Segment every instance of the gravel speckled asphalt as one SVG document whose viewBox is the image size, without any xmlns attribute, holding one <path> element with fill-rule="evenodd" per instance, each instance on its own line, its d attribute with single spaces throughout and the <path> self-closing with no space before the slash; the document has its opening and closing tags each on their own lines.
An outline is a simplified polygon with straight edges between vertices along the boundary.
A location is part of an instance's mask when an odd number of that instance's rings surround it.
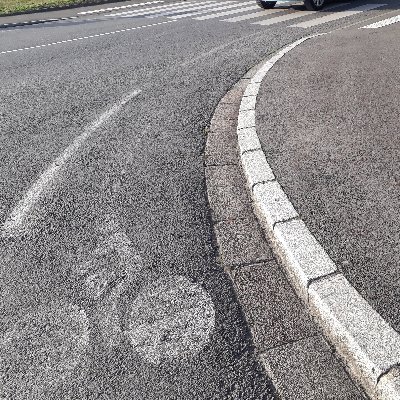
<svg viewBox="0 0 400 400">
<path fill-rule="evenodd" d="M 44 398 L 184 399 L 267 399 L 272 398 L 272 387 L 253 358 L 248 332 L 229 280 L 215 262 L 205 191 L 203 164 L 204 130 L 219 99 L 234 82 L 266 52 L 255 27 L 245 34 L 235 27 L 216 26 L 212 33 L 203 24 L 189 30 L 189 24 L 182 22 L 101 39 L 34 50 L 2 58 L 2 69 L 6 78 L 2 85 L 1 218 L 2 224 L 15 204 L 43 170 L 100 114 L 132 90 L 139 89 L 143 92 L 125 106 L 117 115 L 99 129 L 69 163 L 68 167 L 33 211 L 35 221 L 32 234 L 22 238 L 1 240 L 1 304 L 2 334 L 12 343 L 19 340 L 11 327 L 20 319 L 35 320 L 37 313 L 50 313 L 48 327 L 60 341 L 60 323 L 56 321 L 52 309 L 64 309 L 66 304 L 76 304 L 84 310 L 90 329 L 89 345 L 71 358 L 51 354 L 50 339 L 19 351 L 19 359 L 7 357 L 0 366 L 3 391 L 17 399 Z M 166 360 L 153 364 L 132 348 L 136 343 L 129 321 L 131 303 L 148 283 L 171 275 L 185 277 L 203 289 L 213 305 L 215 322 L 207 341 L 187 358 Z M 86 269 L 95 270 L 91 279 L 101 281 L 94 289 L 125 276 L 117 249 L 102 244 L 121 231 L 129 238 L 133 252 L 141 258 L 142 265 L 133 282 L 128 281 L 114 308 L 107 299 L 114 291 L 90 297 L 85 289 L 88 280 Z M 58 370 L 64 372 L 54 377 L 29 359 L 38 355 L 38 348 L 47 347 L 41 354 L 65 360 Z M 127 332 L 120 338 L 104 326 L 105 312 L 122 325 L 120 329 Z M 50 40 L 47 33 L 40 37 L 30 34 L 26 40 L 38 43 Z M 169 338 L 165 329 L 151 338 L 160 344 Z M 159 327 L 168 322 L 168 316 L 154 316 L 160 318 Z M 148 24 L 146 20 L 129 22 L 130 26 Z M 82 330 L 76 333 L 79 342 L 85 336 Z M 68 26 L 60 26 L 68 39 Z M 97 31 L 107 31 L 99 21 Z M 19 371 L 11 377 L 5 371 Z M 33 32 L 48 31 L 42 26 Z M 8 32 L 3 35 L 9 40 L 12 35 Z M 253 41 L 259 44 L 250 50 Z M 34 373 L 43 370 L 38 378 Z M 26 28 L 26 34 L 35 28 Z"/>
<path fill-rule="evenodd" d="M 32 211 L 32 229 L 27 236 L 0 239 L 0 320 L 1 352 L 0 371 L 1 395 L 13 399 L 187 399 L 273 399 L 273 389 L 254 357 L 248 330 L 229 280 L 216 262 L 205 190 L 203 160 L 205 129 L 220 98 L 251 67 L 268 54 L 304 34 L 303 29 L 287 29 L 283 24 L 269 29 L 247 24 L 224 24 L 218 21 L 196 22 L 189 19 L 171 23 L 13 53 L 0 55 L 2 75 L 0 114 L 0 221 L 1 225 L 26 191 L 53 160 L 103 112 L 135 89 L 143 92 L 123 107 L 120 112 L 100 127 L 73 157 Z M 156 23 L 167 18 L 99 19 L 88 21 L 54 23 L 0 31 L 0 52 Z M 188 312 L 199 317 L 177 321 L 168 312 L 178 305 L 183 293 L 188 297 Z M 173 345 L 181 341 L 187 357 L 143 357 L 143 348 L 174 354 Z M 131 318 L 150 301 L 166 313 L 141 314 L 141 326 L 134 328 Z M 154 281 L 167 288 L 167 296 L 157 296 L 151 289 Z M 156 333 L 149 337 L 139 329 L 150 324 Z"/>
</svg>

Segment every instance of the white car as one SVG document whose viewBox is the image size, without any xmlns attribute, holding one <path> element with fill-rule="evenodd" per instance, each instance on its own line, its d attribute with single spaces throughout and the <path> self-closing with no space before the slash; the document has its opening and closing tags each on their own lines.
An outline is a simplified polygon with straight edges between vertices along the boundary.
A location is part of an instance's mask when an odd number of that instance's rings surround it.
<svg viewBox="0 0 400 400">
<path fill-rule="evenodd" d="M 312 11 L 321 10 L 325 4 L 325 0 L 304 0 L 304 2 L 306 9 Z M 257 3 L 261 8 L 266 9 L 270 9 L 274 7 L 277 1 L 257 0 L 256 1 Z"/>
</svg>

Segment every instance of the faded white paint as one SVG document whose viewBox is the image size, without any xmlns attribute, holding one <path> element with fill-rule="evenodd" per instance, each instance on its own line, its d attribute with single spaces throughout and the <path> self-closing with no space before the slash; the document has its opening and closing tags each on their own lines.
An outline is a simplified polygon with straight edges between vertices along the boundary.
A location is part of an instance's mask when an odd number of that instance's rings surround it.
<svg viewBox="0 0 400 400">
<path fill-rule="evenodd" d="M 50 192 L 53 187 L 54 182 L 58 179 L 63 172 L 67 164 L 82 146 L 98 128 L 109 120 L 113 116 L 128 102 L 133 98 L 140 94 L 141 90 L 135 90 L 127 95 L 119 102 L 100 115 L 81 135 L 77 136 L 74 140 L 64 151 L 60 156 L 55 159 L 52 163 L 40 176 L 18 203 L 4 223 L 2 230 L 2 236 L 13 237 L 23 235 L 29 231 L 31 224 L 35 222 L 35 218 L 30 215 L 32 211 L 45 196 Z"/>
<path fill-rule="evenodd" d="M 359 29 L 375 29 L 387 26 L 395 23 L 400 22 L 400 15 L 399 15 L 379 21 L 362 27 Z"/>
<path fill-rule="evenodd" d="M 130 341 L 134 352 L 138 353 L 142 358 L 148 362 L 155 364 L 173 359 L 179 361 L 183 361 L 197 354 L 208 344 L 215 325 L 215 312 L 213 303 L 209 295 L 199 284 L 193 283 L 183 276 L 172 276 L 162 278 L 146 286 L 132 303 L 131 308 L 129 329 L 127 335 Z"/>
</svg>

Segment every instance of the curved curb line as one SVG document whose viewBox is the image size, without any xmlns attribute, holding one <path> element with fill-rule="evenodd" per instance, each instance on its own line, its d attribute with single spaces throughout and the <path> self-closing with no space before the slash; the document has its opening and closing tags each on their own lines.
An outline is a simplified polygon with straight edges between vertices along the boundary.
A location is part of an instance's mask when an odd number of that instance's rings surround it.
<svg viewBox="0 0 400 400">
<path fill-rule="evenodd" d="M 287 53 L 305 41 L 321 35 L 313 35 L 300 39 L 284 48 L 263 64 L 255 73 L 246 88 L 240 105 L 237 129 L 238 140 L 241 162 L 254 204 L 255 212 L 272 244 L 274 251 L 280 259 L 290 280 L 343 360 L 350 374 L 365 390 L 371 398 L 382 400 L 400 400 L 400 335 L 375 311 L 338 270 L 335 264 L 308 229 L 277 181 L 267 161 L 256 132 L 255 115 L 256 98 L 262 81 L 269 70 Z"/>
</svg>

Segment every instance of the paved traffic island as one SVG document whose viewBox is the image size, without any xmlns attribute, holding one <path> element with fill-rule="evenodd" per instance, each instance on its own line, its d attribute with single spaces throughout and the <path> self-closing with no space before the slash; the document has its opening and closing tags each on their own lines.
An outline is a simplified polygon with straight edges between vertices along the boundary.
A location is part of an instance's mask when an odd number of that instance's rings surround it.
<svg viewBox="0 0 400 400">
<path fill-rule="evenodd" d="M 304 318 L 292 294 L 285 301 L 274 303 L 285 284 L 278 283 L 279 269 L 273 266 L 274 258 L 262 251 L 266 244 L 260 237 L 258 225 L 249 217 L 248 208 L 253 207 L 266 236 L 285 272 L 284 279 L 288 279 L 311 312 L 318 325 L 335 348 L 352 376 L 373 399 L 397 399 L 399 394 L 397 372 L 400 357 L 397 304 L 398 262 L 396 250 L 399 242 L 396 215 L 399 206 L 396 174 L 398 95 L 395 57 L 396 27 L 382 22 L 367 27 L 386 27 L 384 31 L 363 29 L 339 32 L 322 37 L 315 36 L 302 39 L 286 47 L 250 72 L 220 103 L 211 125 L 206 152 L 206 169 L 210 204 L 213 211 L 216 235 L 222 264 L 234 281 L 252 331 L 254 343 L 277 389 L 287 398 L 322 395 L 307 392 L 313 384 L 295 388 L 278 371 L 285 364 L 293 373 L 296 358 L 282 338 L 280 357 L 269 354 L 272 336 L 280 337 L 279 328 L 272 323 L 282 309 L 295 309 L 294 321 Z M 243 186 L 243 177 L 239 177 L 234 154 L 238 150 L 247 188 L 253 201 L 247 206 L 239 187 Z M 348 390 L 345 398 L 362 398 L 362 393 L 355 394 Z M 318 335 L 317 331 L 308 334 L 307 342 Z M 314 373 L 321 378 L 327 375 L 316 369 Z M 297 350 L 303 355 L 306 346 L 301 345 Z M 301 344 L 303 339 L 292 339 L 291 343 Z M 309 382 L 316 382 L 310 369 Z M 326 368 L 336 370 L 331 363 L 325 363 Z M 312 347 L 314 351 L 323 349 L 320 344 Z M 231 122 L 238 110 L 237 123 Z M 308 329 L 303 321 L 300 331 Z M 314 361 L 322 356 L 314 354 Z M 285 317 L 279 319 L 285 326 Z"/>
<path fill-rule="evenodd" d="M 379 30 L 362 29 L 342 31 L 289 46 L 264 66 L 250 84 L 260 84 L 254 124 L 261 145 L 250 150 L 265 154 L 267 162 L 255 161 L 250 166 L 242 154 L 242 163 L 249 179 L 257 212 L 292 282 L 345 362 L 351 374 L 366 390 L 373 399 L 398 399 L 399 391 L 396 366 L 400 359 L 398 282 L 399 278 L 399 239 L 397 213 L 399 207 L 398 184 L 398 77 L 396 71 L 397 60 L 393 53 L 398 35 L 398 26 L 392 25 Z M 243 104 L 243 128 L 251 126 L 245 121 L 252 112 Z M 263 180 L 256 173 L 257 169 L 265 171 Z M 267 170 L 275 176 L 270 177 Z"/>
</svg>

